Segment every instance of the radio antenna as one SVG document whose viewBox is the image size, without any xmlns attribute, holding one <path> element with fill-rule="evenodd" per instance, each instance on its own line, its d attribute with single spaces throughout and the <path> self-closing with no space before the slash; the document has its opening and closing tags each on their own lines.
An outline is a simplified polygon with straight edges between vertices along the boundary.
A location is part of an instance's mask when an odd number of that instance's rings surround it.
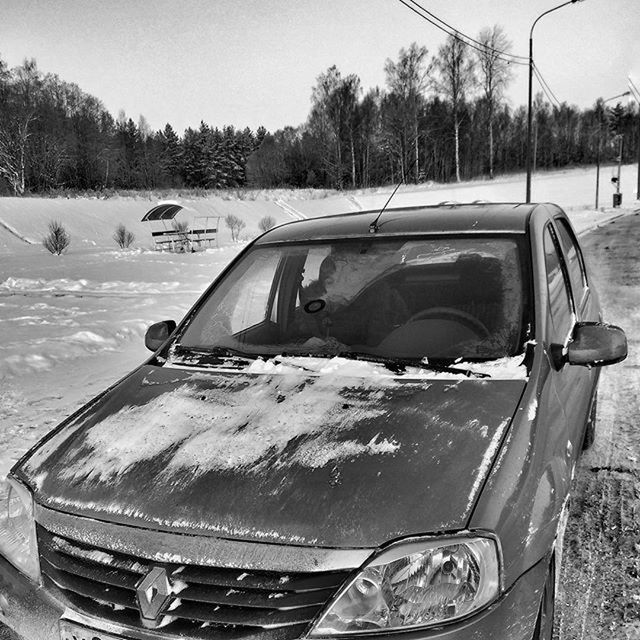
<svg viewBox="0 0 640 640">
<path fill-rule="evenodd" d="M 393 191 L 376 217 L 376 218 L 369 226 L 369 233 L 377 233 L 379 229 L 378 221 L 386 209 L 400 187 L 400 186 L 406 182 L 406 176 L 410 174 L 416 163 L 417 159 L 415 157 L 408 170 L 405 174 L 402 179 L 396 186 Z M 420 136 L 419 134 L 414 138 L 413 143 L 416 143 Z"/>
<path fill-rule="evenodd" d="M 395 195 L 400 186 L 404 183 L 404 179 L 397 184 L 390 196 L 378 214 L 376 218 L 369 226 L 369 233 L 377 233 L 379 229 L 378 222 L 381 216 Z"/>
</svg>

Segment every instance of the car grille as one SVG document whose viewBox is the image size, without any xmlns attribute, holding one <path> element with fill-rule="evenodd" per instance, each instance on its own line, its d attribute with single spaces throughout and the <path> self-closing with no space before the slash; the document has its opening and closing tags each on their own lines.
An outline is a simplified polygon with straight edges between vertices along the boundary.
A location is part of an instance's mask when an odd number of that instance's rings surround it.
<svg viewBox="0 0 640 640">
<path fill-rule="evenodd" d="M 86 614 L 102 618 L 115 623 L 144 629 L 136 596 L 136 587 L 152 567 L 164 567 L 175 593 L 161 617 L 162 633 L 199 638 L 233 639 L 254 637 L 266 640 L 288 640 L 300 636 L 349 575 L 350 571 L 307 573 L 289 573 L 235 569 L 153 562 L 146 559 L 94 547 L 53 534 L 38 525 L 38 538 L 42 573 L 45 586 L 64 598 L 74 608 Z"/>
</svg>

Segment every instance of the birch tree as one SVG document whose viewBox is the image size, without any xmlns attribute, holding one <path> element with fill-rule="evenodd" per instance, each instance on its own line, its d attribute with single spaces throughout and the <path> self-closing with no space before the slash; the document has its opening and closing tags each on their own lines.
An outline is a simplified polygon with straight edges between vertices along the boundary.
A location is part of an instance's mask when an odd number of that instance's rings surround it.
<svg viewBox="0 0 640 640">
<path fill-rule="evenodd" d="M 482 49 L 476 52 L 476 56 L 478 63 L 478 78 L 487 107 L 489 174 L 491 180 L 494 176 L 494 122 L 495 114 L 504 99 L 504 93 L 513 76 L 513 71 L 509 63 L 501 54 L 508 53 L 512 50 L 512 43 L 507 37 L 503 28 L 499 24 L 481 30 L 477 40 L 483 45 Z"/>
<path fill-rule="evenodd" d="M 424 102 L 424 93 L 428 86 L 430 68 L 427 62 L 428 49 L 413 42 L 408 49 L 400 49 L 397 63 L 388 58 L 385 64 L 386 83 L 389 91 L 386 101 L 386 129 L 389 135 L 390 146 L 394 148 L 399 159 L 402 179 L 407 181 L 411 163 L 414 167 L 414 180 L 418 183 L 420 173 L 419 158 L 419 121 Z M 409 158 L 413 154 L 413 163 Z"/>
<path fill-rule="evenodd" d="M 451 105 L 453 118 L 454 136 L 454 148 L 456 180 L 460 182 L 460 163 L 459 140 L 461 117 L 461 109 L 465 102 L 468 95 L 473 91 L 476 82 L 474 61 L 469 52 L 466 45 L 455 33 L 449 36 L 444 44 L 439 48 L 438 55 L 434 61 L 436 76 L 434 80 L 434 85 L 437 90 Z"/>
<path fill-rule="evenodd" d="M 8 182 L 16 196 L 24 195 L 26 183 L 27 143 L 30 136 L 30 126 L 33 120 L 33 113 L 27 112 L 20 117 L 10 118 L 3 118 L 0 124 L 0 176 L 4 177 Z"/>
<path fill-rule="evenodd" d="M 324 145 L 323 158 L 333 182 L 337 188 L 343 188 L 347 158 L 350 157 L 351 184 L 355 187 L 356 179 L 355 139 L 355 127 L 358 99 L 361 89 L 359 77 L 353 74 L 343 78 L 335 65 L 318 77 L 312 93 L 312 109 L 309 120 L 309 126 L 312 131 Z"/>
</svg>

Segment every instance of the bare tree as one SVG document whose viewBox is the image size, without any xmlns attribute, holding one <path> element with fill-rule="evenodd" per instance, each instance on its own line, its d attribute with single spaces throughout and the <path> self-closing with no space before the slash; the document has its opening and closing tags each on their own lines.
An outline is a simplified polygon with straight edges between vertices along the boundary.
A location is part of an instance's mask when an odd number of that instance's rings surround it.
<svg viewBox="0 0 640 640">
<path fill-rule="evenodd" d="M 259 229 L 263 232 L 265 232 L 276 226 L 276 221 L 274 217 L 269 215 L 266 215 L 261 218 L 259 222 Z"/>
<path fill-rule="evenodd" d="M 453 116 L 455 148 L 455 160 L 456 180 L 460 182 L 459 130 L 460 132 L 461 109 L 468 94 L 474 89 L 476 81 L 474 67 L 474 62 L 465 44 L 456 33 L 448 37 L 444 45 L 439 48 L 438 55 L 434 61 L 437 77 L 434 81 L 436 89 L 451 103 Z"/>
<path fill-rule="evenodd" d="M 65 253 L 70 243 L 70 236 L 60 221 L 53 220 L 48 223 L 48 234 L 43 239 L 43 245 L 50 253 L 58 255 Z"/>
<path fill-rule="evenodd" d="M 545 122 L 549 120 L 551 115 L 551 106 L 545 100 L 542 92 L 537 92 L 534 97 L 532 108 L 533 112 L 533 133 L 532 170 L 535 174 L 537 166 L 538 150 L 539 139 L 540 137 L 541 121 Z"/>
<path fill-rule="evenodd" d="M 147 120 L 144 115 L 140 114 L 137 127 L 138 127 L 138 131 L 140 138 L 143 142 L 153 135 L 153 132 Z"/>
<path fill-rule="evenodd" d="M 513 77 L 513 71 L 508 62 L 501 54 L 508 53 L 512 50 L 512 43 L 507 37 L 501 25 L 495 25 L 491 28 L 486 27 L 481 30 L 477 40 L 484 46 L 476 54 L 479 70 L 479 82 L 482 88 L 483 96 L 486 102 L 487 112 L 489 147 L 489 174 L 491 180 L 494 176 L 494 119 L 495 113 L 504 98 L 505 89 Z"/>
<path fill-rule="evenodd" d="M 357 115 L 357 125 L 359 144 L 360 178 L 360 182 L 361 186 L 366 187 L 370 186 L 370 175 L 372 151 L 377 147 L 381 147 L 381 129 L 380 124 L 381 102 L 381 90 L 377 88 L 371 89 L 364 97 L 358 106 Z"/>
<path fill-rule="evenodd" d="M 135 240 L 135 235 L 131 231 L 127 230 L 124 224 L 120 223 L 117 227 L 113 235 L 113 239 L 119 247 L 123 249 L 128 248 L 132 245 Z"/>
<path fill-rule="evenodd" d="M 418 181 L 420 171 L 419 164 L 419 118 L 424 97 L 424 93 L 427 88 L 430 69 L 426 62 L 428 51 L 426 47 L 417 45 L 414 41 L 408 49 L 401 48 L 397 63 L 388 58 L 385 63 L 386 84 L 389 89 L 389 95 L 387 103 L 387 121 L 388 129 L 395 130 L 393 136 L 396 147 L 398 147 L 401 166 L 402 180 L 408 179 L 410 153 L 413 152 L 413 159 L 415 181 Z"/>
<path fill-rule="evenodd" d="M 34 118 L 32 110 L 14 118 L 4 117 L 0 123 L 0 175 L 7 179 L 15 195 L 23 195 L 25 191 L 26 181 L 27 144 L 30 136 L 30 126 Z"/>
<path fill-rule="evenodd" d="M 238 242 L 240 233 L 246 226 L 246 222 L 237 216 L 233 214 L 228 214 L 224 219 L 226 226 L 230 229 L 232 237 L 232 242 Z"/>
<path fill-rule="evenodd" d="M 335 65 L 317 78 L 317 83 L 312 92 L 312 109 L 309 121 L 310 128 L 325 145 L 323 159 L 336 187 L 343 188 L 346 152 L 351 156 L 351 182 L 354 187 L 356 183 L 356 165 L 354 149 L 355 124 L 358 99 L 361 89 L 359 77 L 353 74 L 343 78 Z"/>
</svg>

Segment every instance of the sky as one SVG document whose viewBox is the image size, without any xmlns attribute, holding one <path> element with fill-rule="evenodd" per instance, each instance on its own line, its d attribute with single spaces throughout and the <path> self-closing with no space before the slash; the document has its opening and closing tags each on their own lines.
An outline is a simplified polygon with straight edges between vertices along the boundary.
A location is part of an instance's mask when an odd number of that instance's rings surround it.
<svg viewBox="0 0 640 640">
<path fill-rule="evenodd" d="M 335 64 L 343 75 L 357 73 L 364 90 L 385 85 L 384 63 L 388 59 L 397 60 L 400 49 L 414 42 L 427 47 L 430 56 L 436 54 L 447 35 L 395 0 L 55 0 L 0 0 L 0 57 L 12 68 L 27 58 L 35 58 L 40 71 L 54 73 L 100 99 L 115 118 L 121 110 L 137 122 L 141 113 L 155 130 L 169 123 L 181 134 L 187 126 L 197 128 L 202 120 L 213 126 L 265 127 L 270 131 L 303 123 L 309 114 L 311 92 L 318 75 Z M 640 0 L 582 0 L 559 9 L 539 20 L 534 31 L 534 61 L 558 101 L 588 107 L 599 97 L 608 98 L 626 91 L 629 73 L 640 87 Z M 527 57 L 530 26 L 540 14 L 562 3 L 556 0 L 419 0 L 420 4 L 459 31 L 476 38 L 481 28 L 501 24 L 512 43 L 513 54 Z M 512 106 L 527 105 L 527 67 L 518 66 L 507 96 Z"/>
</svg>

